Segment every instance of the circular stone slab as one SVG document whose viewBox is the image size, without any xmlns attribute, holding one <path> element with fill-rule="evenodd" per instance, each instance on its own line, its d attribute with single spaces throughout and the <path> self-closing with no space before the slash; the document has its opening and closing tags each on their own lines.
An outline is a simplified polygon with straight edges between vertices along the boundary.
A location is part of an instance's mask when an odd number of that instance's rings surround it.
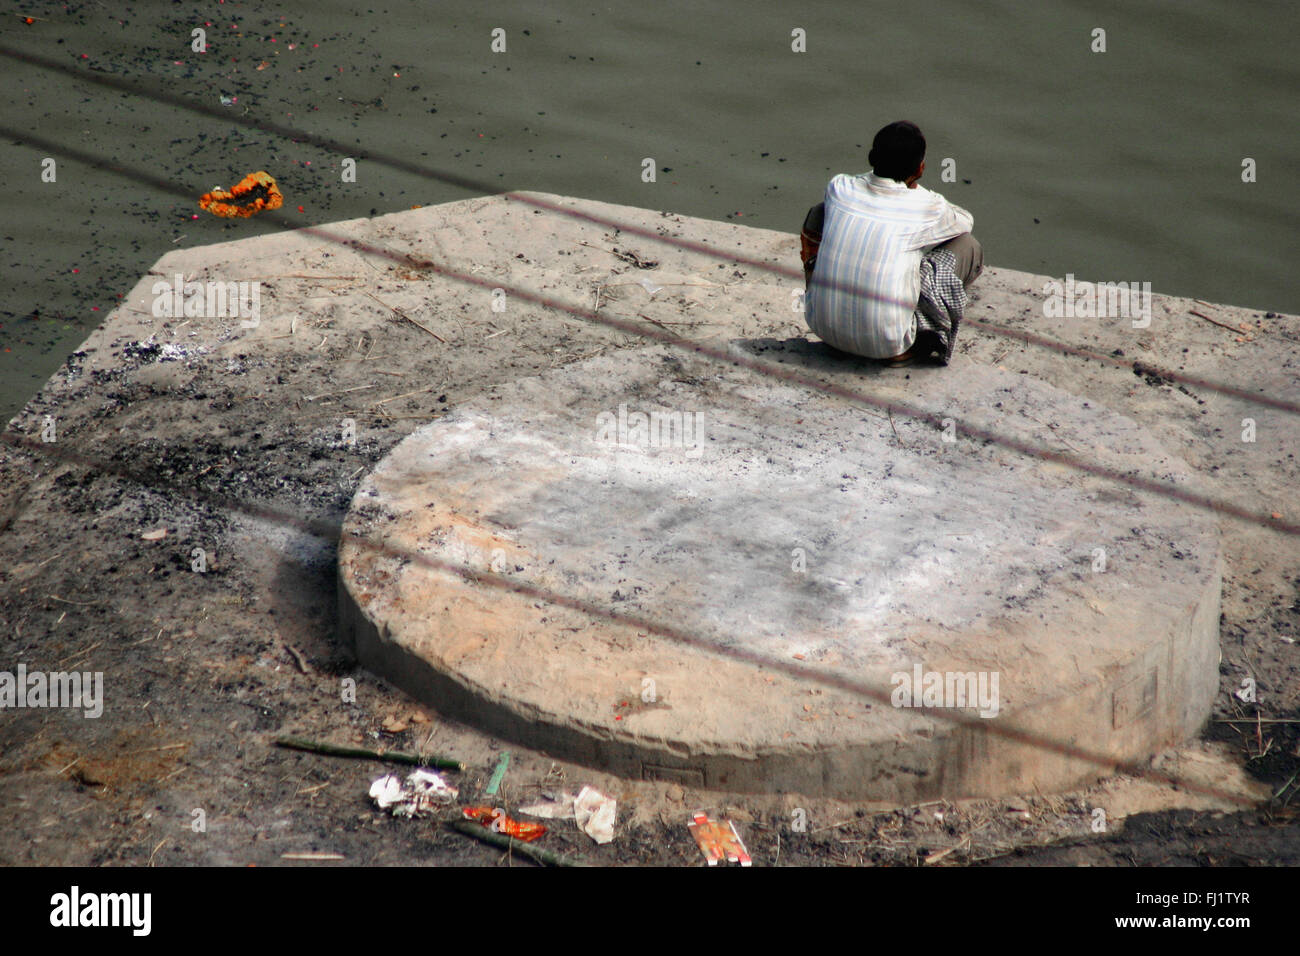
<svg viewBox="0 0 1300 956">
<path fill-rule="evenodd" d="M 781 383 L 746 370 L 655 347 L 593 359 L 507 386 L 408 435 L 364 481 L 345 522 L 340 552 L 341 634 L 363 665 L 447 715 L 559 757 L 633 777 L 668 779 L 699 787 L 903 802 L 1067 788 L 1108 768 L 1017 737 L 1024 732 L 1117 760 L 1139 760 L 1196 732 L 1217 689 L 1220 559 L 1214 520 L 1196 507 L 964 435 L 974 426 L 1127 473 L 1188 486 L 1189 470 L 1132 421 L 1035 379 L 984 366 L 884 370 L 810 346 L 784 356 L 801 372 L 936 415 L 935 424 Z"/>
</svg>

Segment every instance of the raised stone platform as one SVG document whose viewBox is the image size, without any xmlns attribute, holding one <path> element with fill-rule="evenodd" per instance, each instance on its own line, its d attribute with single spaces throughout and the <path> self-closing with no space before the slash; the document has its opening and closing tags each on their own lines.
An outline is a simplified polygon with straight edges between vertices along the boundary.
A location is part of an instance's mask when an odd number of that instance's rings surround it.
<svg viewBox="0 0 1300 956">
<path fill-rule="evenodd" d="M 1029 376 L 980 365 L 893 370 L 845 359 L 816 344 L 769 349 L 744 339 L 732 346 L 890 402 L 907 402 L 951 421 L 938 426 L 766 379 L 753 372 L 657 347 L 595 358 L 499 390 L 407 436 L 363 483 L 353 501 L 340 550 L 341 633 L 364 665 L 442 712 L 529 746 L 629 776 L 667 778 L 715 789 L 800 793 L 901 802 L 1065 788 L 1106 769 L 988 729 L 997 725 L 1123 760 L 1140 759 L 1196 732 L 1217 688 L 1220 557 L 1214 520 L 1190 506 L 964 436 L 977 426 L 1129 473 L 1186 484 L 1189 470 L 1132 421 Z M 971 690 L 975 700 L 922 697 L 929 674 Z M 905 688 L 939 710 L 899 707 Z M 565 595 L 568 605 L 549 603 L 539 592 Z"/>
</svg>

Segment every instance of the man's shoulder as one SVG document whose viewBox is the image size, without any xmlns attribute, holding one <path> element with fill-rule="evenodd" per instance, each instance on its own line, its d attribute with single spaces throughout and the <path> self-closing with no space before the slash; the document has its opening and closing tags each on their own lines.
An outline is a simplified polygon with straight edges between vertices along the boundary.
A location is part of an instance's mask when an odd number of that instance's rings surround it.
<svg viewBox="0 0 1300 956">
<path fill-rule="evenodd" d="M 918 183 L 916 189 L 912 191 L 916 194 L 916 198 L 923 202 L 939 206 L 947 205 L 948 201 L 944 195 L 934 190 L 928 188 Z"/>
<path fill-rule="evenodd" d="M 859 174 L 840 173 L 832 177 L 827 186 L 828 195 L 839 195 L 860 192 L 866 189 L 865 177 Z"/>
<path fill-rule="evenodd" d="M 841 173 L 831 179 L 827 188 L 827 197 L 832 199 L 843 198 L 854 198 L 868 201 L 873 204 L 900 205 L 909 207 L 926 206 L 941 206 L 946 202 L 942 196 L 918 185 L 916 189 L 906 189 L 902 183 L 879 180 L 870 173 L 855 174 Z"/>
</svg>

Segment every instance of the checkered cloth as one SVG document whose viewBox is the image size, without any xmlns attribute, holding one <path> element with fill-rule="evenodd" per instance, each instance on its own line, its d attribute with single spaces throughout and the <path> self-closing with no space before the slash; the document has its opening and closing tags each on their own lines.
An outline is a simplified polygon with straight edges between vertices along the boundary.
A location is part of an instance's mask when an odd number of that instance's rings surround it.
<svg viewBox="0 0 1300 956">
<path fill-rule="evenodd" d="M 959 325 L 963 317 L 968 300 L 961 278 L 955 272 L 956 256 L 946 249 L 938 248 L 926 254 L 920 263 L 920 294 L 918 304 L 914 314 L 918 331 L 927 330 L 937 337 L 942 346 L 937 349 L 943 364 L 947 365 L 951 358 Z"/>
</svg>

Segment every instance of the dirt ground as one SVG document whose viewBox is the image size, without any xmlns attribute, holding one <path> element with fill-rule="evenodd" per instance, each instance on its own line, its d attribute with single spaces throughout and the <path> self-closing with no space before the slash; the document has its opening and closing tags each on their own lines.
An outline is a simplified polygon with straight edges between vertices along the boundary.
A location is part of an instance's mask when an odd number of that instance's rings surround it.
<svg viewBox="0 0 1300 956">
<path fill-rule="evenodd" d="M 1157 769 L 1239 794 L 1231 803 L 1150 780 L 1111 776 L 1072 793 L 898 807 L 697 791 L 674 784 L 609 778 L 443 720 L 347 661 L 336 643 L 335 540 L 331 537 L 362 474 L 408 432 L 460 403 L 551 367 L 638 345 L 638 336 L 515 299 L 498 314 L 488 291 L 301 233 L 175 252 L 156 266 L 8 428 L 34 446 L 0 446 L 0 669 L 103 671 L 105 712 L 95 720 L 69 709 L 10 709 L 0 720 L 0 863 L 24 865 L 296 865 L 293 855 L 339 855 L 301 865 L 532 865 L 426 820 L 397 820 L 374 809 L 366 790 L 387 765 L 277 749 L 279 735 L 445 755 L 464 762 L 460 801 L 514 809 L 538 794 L 594 785 L 620 800 L 616 840 L 599 848 L 570 823 L 558 822 L 540 845 L 598 864 L 705 865 L 684 824 L 696 808 L 734 819 L 757 865 L 1300 865 L 1300 627 L 1300 548 L 1266 518 L 1296 519 L 1298 416 L 1158 374 L 1153 367 L 1294 401 L 1300 393 L 1300 319 L 1156 295 L 1151 326 L 1138 331 L 1126 320 L 1044 319 L 1040 277 L 993 268 L 981 279 L 967 317 L 1073 344 L 1107 360 L 1055 352 L 969 324 L 948 375 L 978 361 L 1041 377 L 1138 420 L 1199 472 L 1205 493 L 1266 516 L 1261 523 L 1221 517 L 1224 553 L 1221 692 L 1202 737 L 1156 758 Z M 779 364 L 809 335 L 791 304 L 798 282 L 494 198 L 333 225 L 348 238 L 433 258 L 469 274 L 715 345 L 745 338 Z M 264 283 L 261 326 L 245 331 L 235 319 L 154 319 L 149 284 L 176 271 L 198 278 L 259 279 Z M 581 208 L 788 267 L 797 265 L 797 236 L 585 202 Z M 496 799 L 481 792 L 505 750 L 512 758 Z M 1237 698 L 1244 677 L 1254 678 L 1258 702 Z M 1240 440 L 1245 417 L 1254 418 L 1256 442 Z M 356 680 L 356 703 L 342 700 L 344 678 Z M 341 438 L 346 418 L 355 422 L 355 445 Z M 193 571 L 194 548 L 203 548 L 206 571 Z M 39 442 L 50 416 L 57 440 Z M 1059 445 L 1046 422 L 1043 443 Z"/>
</svg>

